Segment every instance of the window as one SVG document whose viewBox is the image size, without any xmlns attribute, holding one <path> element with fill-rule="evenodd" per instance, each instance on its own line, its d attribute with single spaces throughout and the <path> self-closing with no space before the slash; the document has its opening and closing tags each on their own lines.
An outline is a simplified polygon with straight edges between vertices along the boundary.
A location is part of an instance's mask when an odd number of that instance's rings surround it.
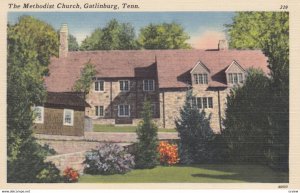
<svg viewBox="0 0 300 193">
<path fill-rule="evenodd" d="M 154 91 L 155 86 L 154 85 L 154 80 L 144 80 L 143 83 L 143 90 L 146 91 Z"/>
<path fill-rule="evenodd" d="M 229 73 L 228 75 L 229 83 L 234 84 L 243 83 L 244 79 L 243 81 L 243 74 L 241 73 Z"/>
<path fill-rule="evenodd" d="M 104 107 L 102 106 L 95 106 L 95 115 L 98 117 L 103 117 L 104 115 Z"/>
<path fill-rule="evenodd" d="M 119 105 L 118 108 L 118 116 L 121 117 L 129 117 L 130 115 L 130 105 Z"/>
<path fill-rule="evenodd" d="M 208 84 L 208 76 L 205 72 L 204 74 L 194 74 L 195 84 Z"/>
<path fill-rule="evenodd" d="M 69 126 L 73 126 L 74 116 L 74 110 L 70 109 L 64 109 L 64 111 L 63 124 Z"/>
<path fill-rule="evenodd" d="M 195 107 L 199 109 L 206 108 L 213 108 L 213 102 L 212 97 L 192 97 L 192 107 Z"/>
<path fill-rule="evenodd" d="M 99 91 L 98 92 L 104 91 L 104 81 L 102 80 L 97 80 L 99 81 L 95 81 L 95 91 Z"/>
<path fill-rule="evenodd" d="M 44 121 L 44 107 L 40 106 L 35 106 L 33 109 L 34 114 L 35 118 L 34 123 L 43 123 Z"/>
<path fill-rule="evenodd" d="M 129 91 L 129 81 L 127 80 L 123 80 L 119 81 L 120 83 L 120 91 L 124 92 L 125 91 Z"/>
</svg>

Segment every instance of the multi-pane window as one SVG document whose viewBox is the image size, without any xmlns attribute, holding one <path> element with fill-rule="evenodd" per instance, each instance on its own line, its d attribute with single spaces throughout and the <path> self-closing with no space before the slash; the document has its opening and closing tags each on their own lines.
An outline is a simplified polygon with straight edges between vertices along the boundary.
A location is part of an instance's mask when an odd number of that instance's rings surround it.
<svg viewBox="0 0 300 193">
<path fill-rule="evenodd" d="M 154 91 L 155 87 L 154 84 L 154 80 L 143 80 L 143 90 L 146 91 Z"/>
<path fill-rule="evenodd" d="M 242 83 L 244 82 L 243 78 L 243 74 L 241 73 L 230 73 L 228 74 L 229 82 L 229 83 L 234 84 Z"/>
<path fill-rule="evenodd" d="M 129 91 L 129 81 L 127 80 L 123 80 L 119 81 L 120 83 L 120 91 Z"/>
<path fill-rule="evenodd" d="M 95 115 L 98 117 L 103 117 L 104 115 L 104 106 L 95 106 Z"/>
<path fill-rule="evenodd" d="M 44 107 L 40 106 L 35 106 L 33 109 L 34 114 L 35 118 L 34 122 L 37 123 L 43 123 L 44 121 Z"/>
<path fill-rule="evenodd" d="M 73 125 L 74 117 L 74 110 L 70 109 L 64 109 L 64 113 L 63 122 L 64 125 L 72 126 Z"/>
<path fill-rule="evenodd" d="M 208 75 L 205 73 L 201 74 L 194 74 L 194 78 L 195 84 L 208 84 Z"/>
<path fill-rule="evenodd" d="M 104 81 L 102 80 L 97 80 L 99 81 L 95 81 L 95 91 L 100 91 L 98 92 L 103 91 L 104 91 Z"/>
<path fill-rule="evenodd" d="M 192 107 L 199 108 L 199 109 L 206 108 L 213 108 L 213 101 L 212 97 L 192 97 Z"/>
<path fill-rule="evenodd" d="M 129 117 L 130 115 L 130 105 L 126 105 L 122 104 L 124 105 L 119 105 L 118 108 L 118 116 L 121 117 Z"/>
</svg>

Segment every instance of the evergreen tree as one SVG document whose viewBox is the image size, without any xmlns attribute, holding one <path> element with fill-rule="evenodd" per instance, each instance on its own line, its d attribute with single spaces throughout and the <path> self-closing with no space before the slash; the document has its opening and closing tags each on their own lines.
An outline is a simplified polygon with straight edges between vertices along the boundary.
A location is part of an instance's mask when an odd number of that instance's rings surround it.
<svg viewBox="0 0 300 193">
<path fill-rule="evenodd" d="M 136 168 L 142 168 L 140 169 L 149 168 L 154 168 L 158 163 L 158 159 L 159 155 L 157 151 L 158 142 L 157 131 L 158 130 L 156 125 L 154 124 L 152 120 L 152 116 L 151 105 L 149 101 L 145 101 L 142 115 L 143 119 L 141 123 L 139 124 L 137 129 L 136 132 L 138 137 L 138 141 L 136 145 L 136 153 L 135 158 Z"/>
<path fill-rule="evenodd" d="M 176 126 L 176 130 L 178 131 L 180 139 L 179 150 L 179 155 L 181 163 L 187 164 L 196 163 L 202 163 L 207 161 L 210 159 L 209 144 L 213 137 L 213 133 L 210 124 L 210 116 L 206 117 L 205 111 L 200 112 L 196 107 L 192 107 L 191 103 L 192 99 L 192 90 L 188 90 L 186 96 L 185 105 L 180 109 L 180 118 L 175 121 Z"/>
</svg>

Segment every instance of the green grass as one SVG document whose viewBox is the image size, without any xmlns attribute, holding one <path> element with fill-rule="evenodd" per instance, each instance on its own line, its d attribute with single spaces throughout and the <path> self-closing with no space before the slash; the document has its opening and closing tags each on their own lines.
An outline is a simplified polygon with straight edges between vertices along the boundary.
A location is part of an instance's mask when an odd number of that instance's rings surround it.
<svg viewBox="0 0 300 193">
<path fill-rule="evenodd" d="M 119 174 L 113 175 L 84 175 L 80 177 L 79 182 L 82 183 L 180 183 L 178 182 L 187 183 L 241 183 L 245 182 L 268 183 L 284 183 L 288 182 L 288 174 L 281 172 L 276 172 L 266 166 L 256 165 L 231 165 L 212 164 L 208 165 L 186 166 L 159 166 L 153 169 L 137 169 L 123 175 Z"/>
<path fill-rule="evenodd" d="M 93 130 L 93 131 L 98 132 L 136 132 L 136 128 L 138 127 L 134 126 L 121 126 L 107 125 L 103 125 L 95 124 Z M 174 129 L 160 129 L 159 127 L 158 132 L 176 132 L 176 130 Z"/>
</svg>

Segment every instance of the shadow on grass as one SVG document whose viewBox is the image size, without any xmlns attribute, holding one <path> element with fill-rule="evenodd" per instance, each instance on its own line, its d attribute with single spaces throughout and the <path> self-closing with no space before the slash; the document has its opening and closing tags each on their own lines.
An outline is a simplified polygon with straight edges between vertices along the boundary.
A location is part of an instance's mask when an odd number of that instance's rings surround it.
<svg viewBox="0 0 300 193">
<path fill-rule="evenodd" d="M 212 164 L 214 165 L 195 165 L 191 167 L 199 168 L 207 170 L 211 171 L 210 172 L 200 173 L 191 174 L 192 177 L 203 178 L 207 178 L 219 180 L 236 180 L 245 182 L 268 183 L 288 183 L 289 181 L 289 176 L 287 172 L 283 172 L 275 171 L 266 166 L 258 165 L 216 165 Z"/>
</svg>

